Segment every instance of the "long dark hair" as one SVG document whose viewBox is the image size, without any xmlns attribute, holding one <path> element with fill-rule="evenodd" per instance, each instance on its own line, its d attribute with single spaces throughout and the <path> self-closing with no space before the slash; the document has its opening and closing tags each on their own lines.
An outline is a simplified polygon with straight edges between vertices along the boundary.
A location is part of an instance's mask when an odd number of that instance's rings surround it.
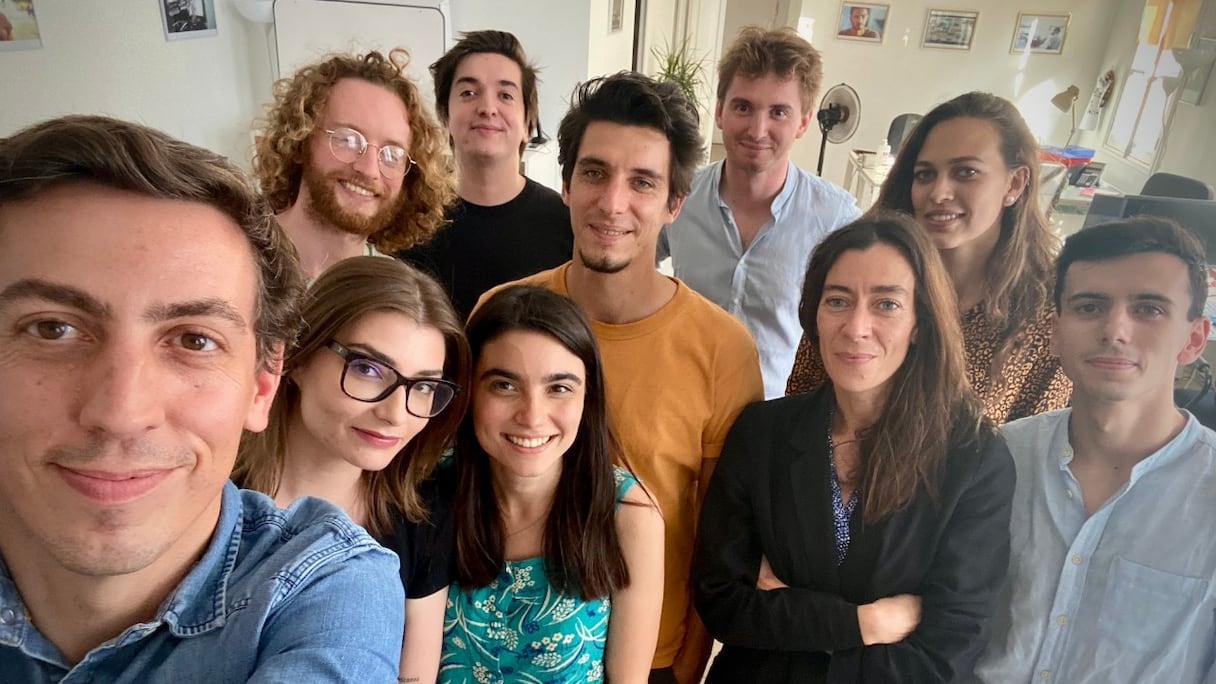
<svg viewBox="0 0 1216 684">
<path fill-rule="evenodd" d="M 284 365 L 287 381 L 281 384 L 271 406 L 267 429 L 259 433 L 244 433 L 232 478 L 239 486 L 274 496 L 278 489 L 287 457 L 286 446 L 290 420 L 300 404 L 300 389 L 291 379 L 291 373 L 318 353 L 328 353 L 324 346 L 349 324 L 372 312 L 393 311 L 402 313 L 423 326 L 436 328 L 445 341 L 444 377 L 456 383 L 460 389 L 448 407 L 425 426 L 382 471 L 364 471 L 361 481 L 368 512 L 368 531 L 382 539 L 393 531 L 394 512 L 418 523 L 429 516 L 417 488 L 429 476 L 452 439 L 467 405 L 471 362 L 469 348 L 458 319 L 442 287 L 432 277 L 396 260 L 381 257 L 359 256 L 340 261 L 326 271 L 311 285 L 303 305 L 304 328 L 297 342 L 286 354 Z"/>
<path fill-rule="evenodd" d="M 563 593 L 578 593 L 586 600 L 606 596 L 629 583 L 628 571 L 619 543 L 615 523 L 616 501 L 613 456 L 620 451 L 609 427 L 600 354 L 591 328 L 577 305 L 565 297 L 540 287 L 516 286 L 503 289 L 487 300 L 469 319 L 466 332 L 476 361 L 487 343 L 510 331 L 532 331 L 551 337 L 582 361 L 586 370 L 585 401 L 578 432 L 568 451 L 562 456 L 561 473 L 544 529 L 543 542 L 546 574 L 551 584 Z M 455 453 L 458 474 L 456 526 L 458 580 L 465 589 L 486 586 L 501 572 L 504 562 L 504 538 L 487 455 L 475 436 L 473 410 L 460 425 Z"/>
<path fill-rule="evenodd" d="M 1034 320 L 1049 301 L 1052 287 L 1054 257 L 1058 243 L 1039 204 L 1039 171 L 1037 142 L 1017 108 L 1008 100 L 988 93 L 969 92 L 936 106 L 917 125 L 904 143 L 881 190 L 875 207 L 913 215 L 911 192 L 917 159 L 930 132 L 939 124 L 957 118 L 976 118 L 992 123 L 1000 135 L 1000 151 L 1007 169 L 1027 169 L 1027 185 L 1014 205 L 1002 208 L 998 241 L 988 260 L 985 295 L 982 301 L 985 315 L 1001 333 L 1002 346 L 997 357 L 1009 350 L 1030 321 Z"/>
<path fill-rule="evenodd" d="M 913 271 L 916 337 L 904 360 L 891 379 L 890 390 L 877 422 L 860 433 L 860 487 L 863 521 L 873 523 L 909 504 L 921 485 L 936 499 L 941 466 L 949 446 L 976 443 L 983 429 L 991 429 L 983 418 L 982 407 L 967 380 L 964 346 L 955 294 L 940 256 L 928 237 L 907 214 L 876 211 L 832 233 L 820 243 L 811 257 L 803 287 L 799 315 L 807 340 L 818 344 L 817 316 L 828 271 L 844 253 L 883 244 L 898 250 Z"/>
</svg>

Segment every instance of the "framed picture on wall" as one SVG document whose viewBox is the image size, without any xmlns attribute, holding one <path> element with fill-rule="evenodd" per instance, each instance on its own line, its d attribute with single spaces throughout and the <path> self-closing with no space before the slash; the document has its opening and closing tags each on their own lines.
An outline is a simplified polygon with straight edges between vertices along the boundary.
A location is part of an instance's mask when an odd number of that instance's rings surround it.
<svg viewBox="0 0 1216 684">
<path fill-rule="evenodd" d="M 1019 13 L 1011 44 L 1011 54 L 1024 53 L 1061 54 L 1066 40 L 1071 14 L 1041 14 Z"/>
<path fill-rule="evenodd" d="M 0 51 L 35 49 L 41 47 L 40 33 L 34 7 L 34 0 L 10 0 L 6 2 L 0 2 Z"/>
<path fill-rule="evenodd" d="M 610 12 L 609 33 L 614 33 L 623 30 L 624 14 L 624 0 L 611 0 L 610 5 Z"/>
<path fill-rule="evenodd" d="M 930 9 L 927 13 L 926 22 L 922 39 L 922 47 L 927 47 L 970 51 L 978 18 L 979 11 L 951 10 L 942 10 Z"/>
<path fill-rule="evenodd" d="M 837 29 L 837 39 L 860 41 L 881 44 L 883 40 L 888 21 L 888 17 L 890 5 L 886 4 L 863 3 L 851 2 L 842 2 Z"/>
<path fill-rule="evenodd" d="M 213 36 L 217 35 L 217 27 L 215 15 L 214 0 L 156 0 L 159 3 L 166 40 L 175 40 Z"/>
</svg>

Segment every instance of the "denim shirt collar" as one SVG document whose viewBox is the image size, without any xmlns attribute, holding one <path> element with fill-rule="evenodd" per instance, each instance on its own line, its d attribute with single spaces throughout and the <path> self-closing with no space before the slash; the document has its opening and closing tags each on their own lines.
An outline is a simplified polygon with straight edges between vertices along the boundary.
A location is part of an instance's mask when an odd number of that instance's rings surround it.
<svg viewBox="0 0 1216 684">
<path fill-rule="evenodd" d="M 241 541 L 240 529 L 243 523 L 242 501 L 238 489 L 228 481 L 222 490 L 220 514 L 212 538 L 203 554 L 182 580 L 174 592 L 164 601 L 151 621 L 131 626 L 113 641 L 120 643 L 149 632 L 163 622 L 176 637 L 187 637 L 200 635 L 223 626 L 226 618 L 225 601 L 227 584 L 235 566 Z M 28 611 L 2 557 L 0 557 L 0 603 L 7 611 L 19 607 L 24 621 L 28 619 Z"/>
<path fill-rule="evenodd" d="M 159 609 L 156 621 L 163 621 L 175 636 L 186 637 L 199 635 L 224 626 L 227 613 L 225 608 L 228 583 L 236 564 L 242 539 L 241 531 L 244 521 L 242 502 L 239 491 L 230 480 L 224 486 L 219 517 L 211 540 L 203 555 Z"/>
</svg>

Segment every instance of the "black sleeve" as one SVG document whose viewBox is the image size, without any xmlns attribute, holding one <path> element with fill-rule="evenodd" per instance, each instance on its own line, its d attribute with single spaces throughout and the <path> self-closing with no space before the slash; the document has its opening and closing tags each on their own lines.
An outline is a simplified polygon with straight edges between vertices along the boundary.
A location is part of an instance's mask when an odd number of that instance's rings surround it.
<svg viewBox="0 0 1216 684">
<path fill-rule="evenodd" d="M 394 534 L 383 542 L 385 546 L 398 553 L 401 561 L 400 574 L 407 598 L 420 598 L 428 596 L 450 584 L 454 579 L 454 534 L 453 505 L 455 486 L 455 468 L 441 466 L 420 488 L 420 493 L 428 511 L 428 520 L 416 524 L 402 518 L 398 520 Z"/>
<path fill-rule="evenodd" d="M 698 541 L 692 572 L 695 607 L 710 633 L 722 643 L 754 649 L 805 652 L 834 651 L 862 646 L 855 605 L 833 593 L 799 588 L 760 590 L 755 586 L 762 552 L 754 514 L 758 497 L 767 495 L 764 483 L 771 466 L 759 460 L 773 458 L 766 435 L 787 433 L 760 416 L 766 410 L 765 403 L 751 405 L 738 418 L 727 437 L 705 499 L 698 529 Z"/>
<path fill-rule="evenodd" d="M 989 624 L 1002 583 L 1008 571 L 1010 551 L 1010 516 L 1016 476 L 1013 460 L 1003 438 L 995 434 L 987 439 L 969 481 L 965 482 L 938 545 L 931 568 L 919 593 L 922 599 L 922 621 L 906 640 L 895 644 L 871 646 L 833 655 L 828 682 L 944 682 L 967 681 L 989 638 Z"/>
</svg>

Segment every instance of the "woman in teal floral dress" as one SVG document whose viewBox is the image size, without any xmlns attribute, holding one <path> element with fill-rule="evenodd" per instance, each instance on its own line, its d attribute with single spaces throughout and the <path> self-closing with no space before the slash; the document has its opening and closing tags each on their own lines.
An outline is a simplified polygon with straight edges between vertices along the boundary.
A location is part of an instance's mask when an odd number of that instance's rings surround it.
<svg viewBox="0 0 1216 684">
<path fill-rule="evenodd" d="M 595 682 L 647 682 L 658 632 L 663 576 L 663 524 L 656 504 L 628 471 L 612 466 L 615 444 L 607 423 L 600 358 L 592 332 L 576 304 L 543 288 L 517 286 L 498 292 L 473 314 L 467 329 L 476 362 L 470 414 L 460 428 L 456 457 L 458 484 L 456 503 L 457 577 L 448 594 L 439 682 L 457 684 Z"/>
</svg>

